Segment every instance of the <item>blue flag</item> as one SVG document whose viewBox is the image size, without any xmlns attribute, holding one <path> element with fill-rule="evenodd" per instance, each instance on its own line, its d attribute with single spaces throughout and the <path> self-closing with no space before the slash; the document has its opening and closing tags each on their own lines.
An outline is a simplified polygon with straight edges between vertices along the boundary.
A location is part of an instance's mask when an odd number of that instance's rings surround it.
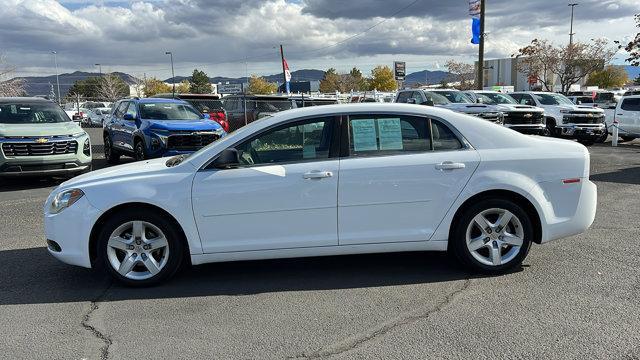
<svg viewBox="0 0 640 360">
<path fill-rule="evenodd" d="M 472 21 L 472 36 L 471 43 L 474 44 L 479 44 L 481 35 L 480 32 L 480 19 L 473 16 Z"/>
</svg>

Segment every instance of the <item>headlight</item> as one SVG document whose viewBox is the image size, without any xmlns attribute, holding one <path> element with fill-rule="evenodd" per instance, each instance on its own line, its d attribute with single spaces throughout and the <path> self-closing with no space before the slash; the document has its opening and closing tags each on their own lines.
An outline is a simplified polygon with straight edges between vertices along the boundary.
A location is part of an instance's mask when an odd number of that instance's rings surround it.
<svg viewBox="0 0 640 360">
<path fill-rule="evenodd" d="M 60 212 L 66 208 L 72 205 L 81 198 L 85 194 L 79 189 L 68 189 L 70 190 L 63 191 L 55 195 L 51 203 L 50 210 L 49 212 L 52 214 L 56 214 Z"/>
<path fill-rule="evenodd" d="M 162 136 L 166 136 L 170 135 L 170 131 L 169 130 L 155 129 L 151 129 L 151 132 L 157 135 Z"/>
<path fill-rule="evenodd" d="M 560 113 L 570 113 L 570 110 L 567 110 L 564 109 L 560 110 Z"/>
<path fill-rule="evenodd" d="M 80 132 L 76 133 L 75 133 L 71 135 L 71 136 L 75 138 L 83 136 L 87 134 L 85 131 Z"/>
</svg>

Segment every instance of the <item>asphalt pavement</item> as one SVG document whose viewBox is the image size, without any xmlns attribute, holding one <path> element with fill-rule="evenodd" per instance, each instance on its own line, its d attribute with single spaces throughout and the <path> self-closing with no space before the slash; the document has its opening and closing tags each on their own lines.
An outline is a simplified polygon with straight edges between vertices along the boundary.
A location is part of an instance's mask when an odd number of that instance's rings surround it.
<svg viewBox="0 0 640 360">
<path fill-rule="evenodd" d="M 584 234 L 533 247 L 521 269 L 505 276 L 485 277 L 466 273 L 443 253 L 403 253 L 210 264 L 186 269 L 165 285 L 144 289 L 125 288 L 90 270 L 62 264 L 49 255 L 44 246 L 42 203 L 59 180 L 0 180 L 0 329 L 0 358 L 23 359 L 198 359 L 273 359 L 298 358 L 377 359 L 640 359 L 640 139 L 611 149 L 610 143 L 591 147 L 592 179 L 598 184 L 599 202 L 595 224 Z M 98 153 L 95 167 L 106 166 Z M 91 129 L 92 136 L 99 137 L 99 129 Z"/>
</svg>

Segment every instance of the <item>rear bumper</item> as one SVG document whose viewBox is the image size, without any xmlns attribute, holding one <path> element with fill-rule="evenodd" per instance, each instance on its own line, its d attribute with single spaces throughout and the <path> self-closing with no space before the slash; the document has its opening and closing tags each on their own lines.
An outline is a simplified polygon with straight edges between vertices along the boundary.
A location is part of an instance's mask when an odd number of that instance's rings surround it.
<svg viewBox="0 0 640 360">
<path fill-rule="evenodd" d="M 573 209 L 554 209 L 552 216 L 547 216 L 546 222 L 546 226 L 543 225 L 542 243 L 582 233 L 588 229 L 595 219 L 597 204 L 597 188 L 595 184 L 587 179 L 582 178 L 580 185 L 573 184 L 561 185 L 566 187 L 577 186 L 581 188 L 575 193 L 578 197 L 577 202 L 571 201 L 574 199 L 568 199 L 560 206 L 566 206 L 570 204 L 575 204 L 575 206 L 568 206 Z M 553 196 L 553 188 L 549 192 L 545 191 L 545 197 Z M 567 214 L 572 211 L 574 214 Z"/>
</svg>

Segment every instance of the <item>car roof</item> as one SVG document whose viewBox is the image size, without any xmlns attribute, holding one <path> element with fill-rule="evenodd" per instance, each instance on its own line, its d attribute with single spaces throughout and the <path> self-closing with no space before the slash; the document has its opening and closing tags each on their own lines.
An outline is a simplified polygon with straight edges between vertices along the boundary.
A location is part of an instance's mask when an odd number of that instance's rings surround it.
<svg viewBox="0 0 640 360">
<path fill-rule="evenodd" d="M 152 98 L 131 99 L 129 100 L 135 101 L 141 103 L 172 103 L 187 104 L 184 100 L 176 99 L 158 98 L 150 97 Z"/>
<path fill-rule="evenodd" d="M 0 103 L 22 102 L 23 103 L 55 103 L 51 100 L 45 99 L 46 98 L 36 97 L 4 97 L 0 98 Z"/>
</svg>

